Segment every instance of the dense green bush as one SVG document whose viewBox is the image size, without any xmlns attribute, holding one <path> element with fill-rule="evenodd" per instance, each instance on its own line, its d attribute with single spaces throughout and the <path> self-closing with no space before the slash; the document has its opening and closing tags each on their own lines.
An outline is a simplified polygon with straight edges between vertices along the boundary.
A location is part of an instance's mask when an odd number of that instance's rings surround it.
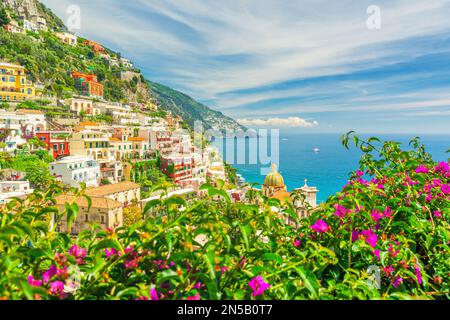
<svg viewBox="0 0 450 320">
<path fill-rule="evenodd" d="M 449 162 L 434 162 L 417 140 L 412 141 L 413 151 L 402 151 L 396 142 L 380 142 L 374 138 L 362 142 L 356 137 L 346 136 L 343 140 L 345 147 L 352 140 L 364 152 L 359 170 L 353 173 L 347 185 L 305 219 L 297 219 L 292 206 L 267 199 L 258 204 L 231 203 L 224 191 L 205 184 L 209 196 L 189 204 L 177 197 L 149 202 L 143 211 L 143 220 L 129 227 L 116 230 L 101 230 L 95 226 L 74 238 L 66 234 L 55 232 L 55 226 L 49 223 L 53 214 L 59 219 L 63 213 L 72 222 L 78 211 L 77 204 L 67 204 L 65 212 L 58 212 L 52 199 L 61 190 L 52 185 L 47 192 L 37 192 L 25 201 L 14 201 L 1 209 L 0 246 L 0 296 L 9 299 L 336 299 L 449 299 L 450 249 Z M 380 270 L 379 289 L 375 280 L 372 270 Z M 287 226 L 285 216 L 290 216 L 296 223 Z"/>
</svg>

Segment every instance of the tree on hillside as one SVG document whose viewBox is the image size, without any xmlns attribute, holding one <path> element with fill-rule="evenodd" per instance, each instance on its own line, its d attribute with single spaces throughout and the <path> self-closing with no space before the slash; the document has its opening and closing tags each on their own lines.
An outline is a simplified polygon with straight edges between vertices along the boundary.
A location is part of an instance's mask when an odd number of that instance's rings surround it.
<svg viewBox="0 0 450 320">
<path fill-rule="evenodd" d="M 10 19 L 5 9 L 6 8 L 1 8 L 0 11 L 0 27 L 4 27 L 2 26 L 9 24 L 10 20 Z"/>
</svg>

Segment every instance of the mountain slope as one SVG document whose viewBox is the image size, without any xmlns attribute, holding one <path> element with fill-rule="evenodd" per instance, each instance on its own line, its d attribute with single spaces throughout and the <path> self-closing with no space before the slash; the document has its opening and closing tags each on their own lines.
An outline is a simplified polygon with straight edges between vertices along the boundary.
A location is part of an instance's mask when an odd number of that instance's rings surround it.
<svg viewBox="0 0 450 320">
<path fill-rule="evenodd" d="M 243 129 L 243 127 L 234 120 L 218 111 L 213 110 L 195 100 L 191 97 L 185 94 L 155 82 L 150 82 L 148 82 L 150 89 L 151 95 L 157 99 L 161 108 L 169 111 L 180 116 L 192 127 L 195 121 L 202 121 L 204 129 L 213 129 L 217 130 L 226 129 Z"/>
</svg>

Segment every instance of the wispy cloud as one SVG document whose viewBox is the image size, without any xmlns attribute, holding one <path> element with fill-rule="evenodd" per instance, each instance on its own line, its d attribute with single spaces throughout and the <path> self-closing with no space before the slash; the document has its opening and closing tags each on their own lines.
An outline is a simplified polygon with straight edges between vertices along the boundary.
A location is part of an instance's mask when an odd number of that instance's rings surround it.
<svg viewBox="0 0 450 320">
<path fill-rule="evenodd" d="M 236 120 L 242 125 L 252 127 L 252 126 L 261 127 L 293 127 L 310 128 L 318 126 L 320 124 L 316 121 L 308 121 L 302 118 L 298 117 L 289 117 L 287 118 L 279 118 L 257 119 L 240 119 Z"/>
</svg>

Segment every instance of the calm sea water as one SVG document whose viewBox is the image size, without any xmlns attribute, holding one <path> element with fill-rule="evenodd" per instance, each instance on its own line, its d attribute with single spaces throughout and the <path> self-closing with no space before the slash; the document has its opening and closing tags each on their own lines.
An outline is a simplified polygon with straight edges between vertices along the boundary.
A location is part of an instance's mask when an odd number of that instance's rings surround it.
<svg viewBox="0 0 450 320">
<path fill-rule="evenodd" d="M 289 191 L 304 185 L 304 180 L 308 179 L 308 185 L 319 188 L 318 201 L 323 202 L 331 195 L 340 190 L 347 181 L 350 173 L 358 167 L 358 163 L 361 152 L 352 147 L 348 150 L 343 147 L 338 134 L 305 134 L 280 131 L 279 150 L 280 157 L 278 165 L 280 172 L 283 176 Z M 449 160 L 450 155 L 446 151 L 450 149 L 450 136 L 430 135 L 421 135 L 421 139 L 427 150 L 433 157 L 435 161 Z M 255 164 L 238 164 L 236 160 L 233 165 L 244 178 L 249 182 L 263 183 L 265 176 L 261 174 L 261 167 L 268 167 Z M 379 135 L 375 135 L 383 140 L 392 140 L 400 142 L 407 148 L 409 142 L 413 136 L 393 134 L 389 135 Z M 220 142 L 214 141 L 214 145 L 218 146 L 224 158 L 227 154 Z M 238 139 L 237 144 L 244 145 L 248 146 L 243 139 Z M 373 135 L 361 135 L 362 139 Z M 319 148 L 321 152 L 314 152 L 314 148 Z"/>
</svg>

